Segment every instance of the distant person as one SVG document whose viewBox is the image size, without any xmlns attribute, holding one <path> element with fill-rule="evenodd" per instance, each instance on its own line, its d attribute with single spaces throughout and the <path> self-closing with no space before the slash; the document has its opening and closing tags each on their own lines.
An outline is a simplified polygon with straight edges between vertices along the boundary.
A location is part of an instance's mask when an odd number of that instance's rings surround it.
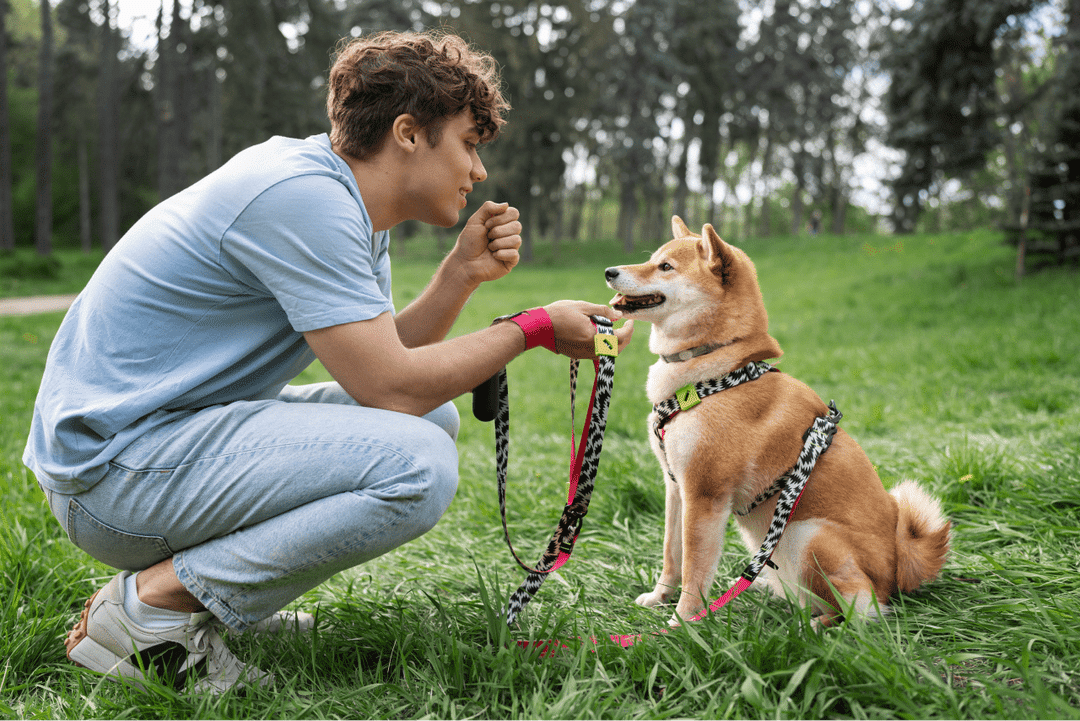
<svg viewBox="0 0 1080 721">
<path fill-rule="evenodd" d="M 329 133 L 303 139 L 273 138 L 242 152 L 204 179 L 149 211 L 110 252 L 67 314 L 50 349 L 24 456 L 72 542 L 103 563 L 123 570 L 93 596 L 65 644 L 71 661 L 111 676 L 141 679 L 145 667 L 208 692 L 268 683 L 270 676 L 229 653 L 213 620 L 233 630 L 311 621 L 302 615 L 282 616 L 279 609 L 334 575 L 378 556 L 432 529 L 457 491 L 459 417 L 451 400 L 473 389 L 538 340 L 570 357 L 592 358 L 593 315 L 618 316 L 609 306 L 563 300 L 476 332 L 445 339 L 468 297 L 483 283 L 504 277 L 519 261 L 520 213 L 508 203 L 486 202 L 470 219 L 423 294 L 397 313 L 392 301 L 388 229 L 410 218 L 446 228 L 457 224 L 468 193 L 488 176 L 476 149 L 497 137 L 508 109 L 492 59 L 452 35 L 384 33 L 343 44 L 329 72 Z M 303 386 L 286 385 L 317 357 L 337 382 Z M 621 345 L 631 338 L 630 323 L 616 332 Z"/>
<path fill-rule="evenodd" d="M 812 236 L 816 236 L 820 231 L 822 216 L 821 210 L 815 209 L 811 214 L 810 220 L 808 226 L 809 231 Z"/>
</svg>

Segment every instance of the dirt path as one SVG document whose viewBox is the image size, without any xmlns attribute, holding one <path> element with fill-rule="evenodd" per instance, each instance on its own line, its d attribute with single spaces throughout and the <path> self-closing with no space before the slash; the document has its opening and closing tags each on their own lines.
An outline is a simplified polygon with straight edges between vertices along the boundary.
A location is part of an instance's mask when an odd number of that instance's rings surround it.
<svg viewBox="0 0 1080 721">
<path fill-rule="evenodd" d="M 25 315 L 61 311 L 66 311 L 77 295 L 61 295 L 39 296 L 0 299 L 0 316 Z"/>
</svg>

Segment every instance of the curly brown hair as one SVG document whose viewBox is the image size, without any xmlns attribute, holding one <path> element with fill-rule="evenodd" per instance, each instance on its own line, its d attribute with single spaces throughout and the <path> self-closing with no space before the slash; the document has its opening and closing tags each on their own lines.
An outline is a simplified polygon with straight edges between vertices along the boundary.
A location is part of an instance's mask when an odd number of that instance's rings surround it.
<svg viewBox="0 0 1080 721">
<path fill-rule="evenodd" d="M 341 42 L 330 69 L 327 110 L 331 125 L 330 138 L 334 149 L 357 160 L 364 160 L 378 152 L 395 119 L 402 114 L 411 114 L 426 132 L 431 146 L 437 145 L 444 122 L 467 108 L 472 110 L 483 142 L 489 142 L 498 136 L 510 106 L 501 93 L 499 73 L 491 55 L 473 49 L 461 38 L 452 34 L 397 32 L 388 31 Z"/>
</svg>

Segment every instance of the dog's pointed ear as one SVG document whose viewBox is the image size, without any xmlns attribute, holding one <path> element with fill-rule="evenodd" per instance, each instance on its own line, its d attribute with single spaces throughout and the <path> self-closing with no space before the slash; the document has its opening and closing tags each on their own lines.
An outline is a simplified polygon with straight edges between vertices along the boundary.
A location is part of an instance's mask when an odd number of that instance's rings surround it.
<svg viewBox="0 0 1080 721">
<path fill-rule="evenodd" d="M 673 238 L 683 238 L 692 235 L 692 233 L 681 218 L 675 214 L 672 218 L 671 223 Z"/>
<path fill-rule="evenodd" d="M 703 228 L 700 244 L 700 251 L 706 263 L 714 274 L 721 278 L 722 285 L 727 286 L 731 281 L 735 258 L 731 247 L 722 240 L 711 224 L 706 224 Z"/>
</svg>

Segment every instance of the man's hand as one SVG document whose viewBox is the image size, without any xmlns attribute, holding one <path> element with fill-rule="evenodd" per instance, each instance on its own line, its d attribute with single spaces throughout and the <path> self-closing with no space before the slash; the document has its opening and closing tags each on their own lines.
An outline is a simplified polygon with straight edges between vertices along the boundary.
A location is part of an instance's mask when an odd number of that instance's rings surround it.
<svg viewBox="0 0 1080 721">
<path fill-rule="evenodd" d="M 543 307 L 553 322 L 557 352 L 572 358 L 591 359 L 595 357 L 594 337 L 597 331 L 589 316 L 600 316 L 615 321 L 621 318 L 621 313 L 608 306 L 579 301 L 561 300 Z M 621 351 L 631 339 L 634 323 L 631 319 L 620 328 L 614 331 Z"/>
<path fill-rule="evenodd" d="M 477 287 L 480 283 L 504 277 L 518 263 L 522 226 L 519 220 L 519 211 L 507 203 L 496 203 L 487 200 L 479 210 L 470 217 L 463 231 L 459 236 L 451 257 L 457 260 L 472 285 Z"/>
</svg>

